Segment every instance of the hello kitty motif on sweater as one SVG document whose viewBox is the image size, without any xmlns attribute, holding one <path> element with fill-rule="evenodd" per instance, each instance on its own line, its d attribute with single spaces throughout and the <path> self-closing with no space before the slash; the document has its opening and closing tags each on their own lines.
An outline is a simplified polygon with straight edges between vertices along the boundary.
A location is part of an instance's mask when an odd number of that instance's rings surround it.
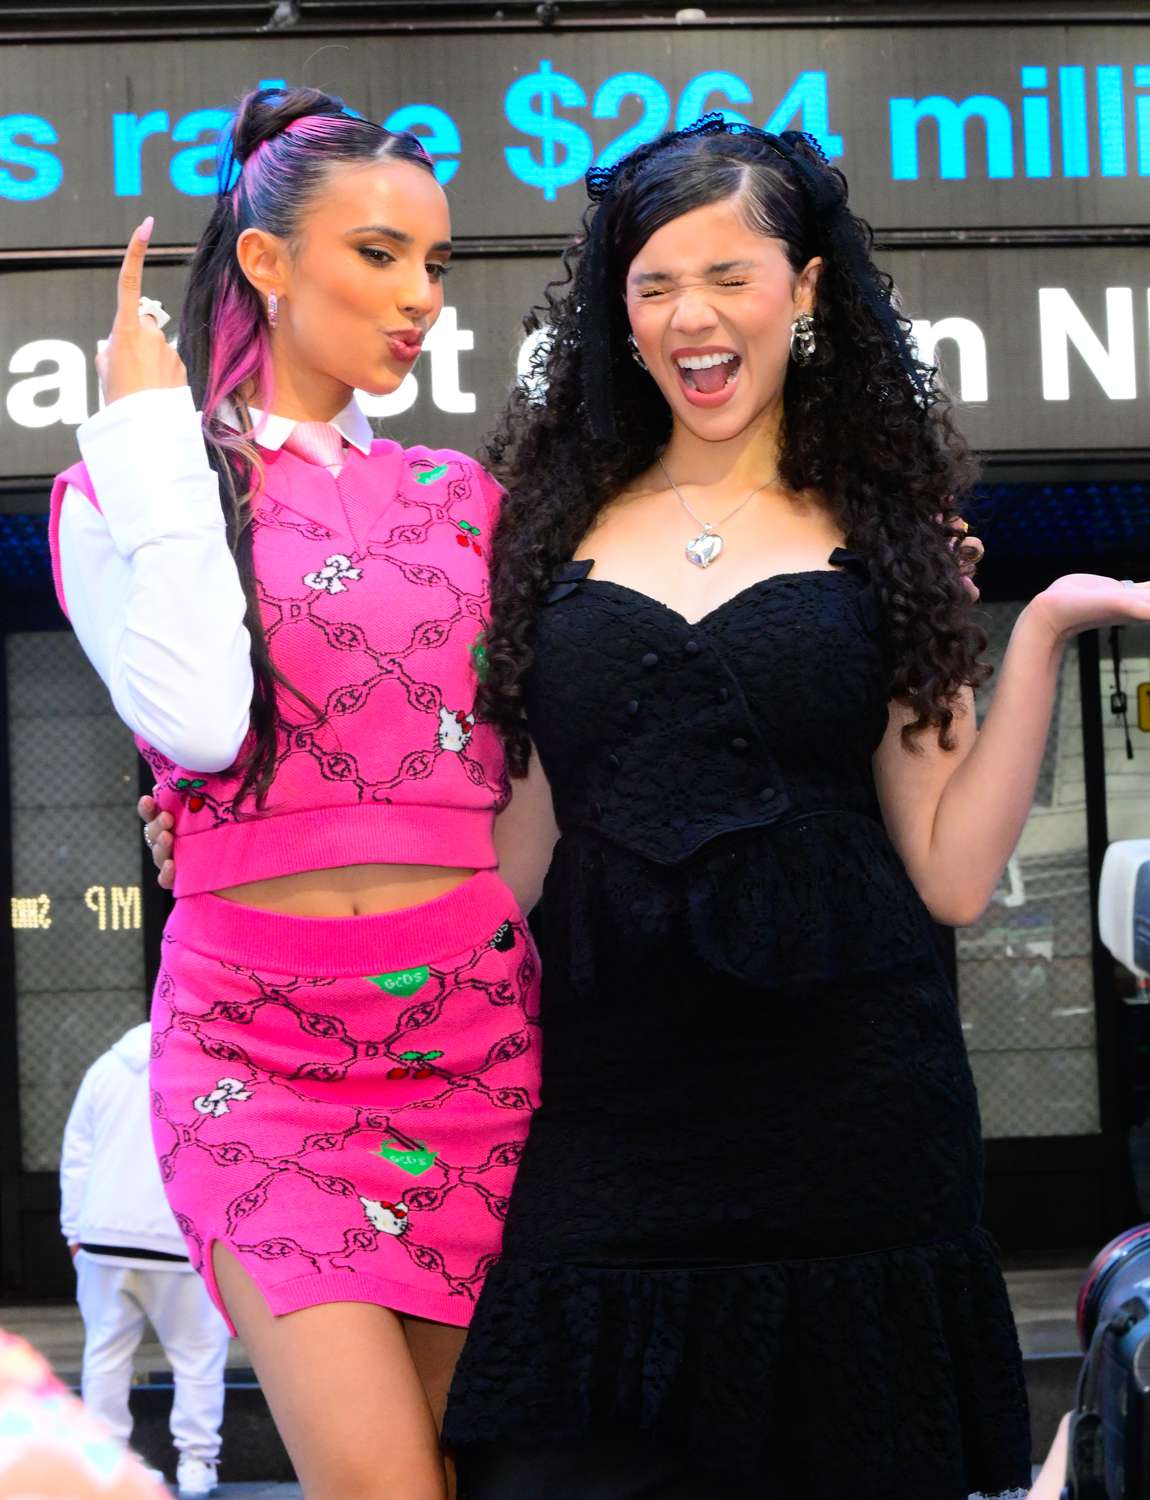
<svg viewBox="0 0 1150 1500">
<path fill-rule="evenodd" d="M 338 477 L 286 449 L 263 452 L 266 480 L 253 508 L 253 555 L 262 619 L 273 663 L 292 688 L 277 689 L 278 745 L 275 775 L 264 808 L 237 798 L 242 777 L 237 768 L 214 774 L 176 765 L 142 740 L 139 747 L 156 774 L 159 803 L 173 816 L 179 847 L 176 895 L 188 895 L 305 870 L 371 862 L 432 864 L 479 869 L 494 867 L 493 817 L 510 793 L 495 729 L 475 717 L 475 701 L 488 621 L 488 549 L 502 491 L 477 463 L 460 453 L 374 441 L 369 457 L 350 447 Z M 64 605 L 56 539 L 63 496 L 70 483 L 99 506 L 86 467 L 80 463 L 59 477 L 53 490 L 51 523 L 58 595 Z"/>
</svg>

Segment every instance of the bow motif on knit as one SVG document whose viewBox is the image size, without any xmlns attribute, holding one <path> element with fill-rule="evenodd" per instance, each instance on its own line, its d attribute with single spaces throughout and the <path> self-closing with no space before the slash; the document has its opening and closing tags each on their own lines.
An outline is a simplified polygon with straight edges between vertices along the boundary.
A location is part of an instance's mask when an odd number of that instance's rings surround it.
<svg viewBox="0 0 1150 1500">
<path fill-rule="evenodd" d="M 355 581 L 361 578 L 362 570 L 352 565 L 351 559 L 343 554 L 336 554 L 327 558 L 322 569 L 304 575 L 303 581 L 308 587 L 326 592 L 333 595 L 347 590 L 346 580 Z"/>
<path fill-rule="evenodd" d="M 223 1078 L 218 1080 L 217 1087 L 209 1093 L 195 1098 L 194 1107 L 199 1113 L 218 1118 L 230 1111 L 230 1103 L 250 1099 L 251 1091 L 243 1081 L 233 1078 Z"/>
</svg>

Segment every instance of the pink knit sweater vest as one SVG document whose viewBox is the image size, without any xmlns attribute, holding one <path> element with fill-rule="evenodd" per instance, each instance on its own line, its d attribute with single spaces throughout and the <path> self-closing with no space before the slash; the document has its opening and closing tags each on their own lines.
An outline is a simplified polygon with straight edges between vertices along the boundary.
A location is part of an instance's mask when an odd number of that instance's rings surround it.
<svg viewBox="0 0 1150 1500">
<path fill-rule="evenodd" d="M 509 791 L 498 736 L 473 713 L 479 675 L 484 669 L 488 602 L 488 549 L 502 491 L 480 466 L 462 454 L 376 440 L 368 457 L 351 447 L 339 478 L 285 450 L 263 453 L 267 479 L 253 507 L 253 557 L 264 627 L 273 663 L 301 696 L 278 689 L 277 765 L 265 806 L 238 797 L 245 748 L 235 768 L 211 774 L 175 765 L 150 745 L 137 741 L 155 773 L 160 805 L 174 817 L 177 846 L 176 895 L 189 895 L 292 873 L 363 863 L 423 864 L 480 869 L 496 865 L 491 826 Z M 60 509 L 69 483 L 99 504 L 86 468 L 80 463 L 59 476 L 52 493 L 50 531 L 57 594 L 66 612 L 57 547 Z"/>
</svg>

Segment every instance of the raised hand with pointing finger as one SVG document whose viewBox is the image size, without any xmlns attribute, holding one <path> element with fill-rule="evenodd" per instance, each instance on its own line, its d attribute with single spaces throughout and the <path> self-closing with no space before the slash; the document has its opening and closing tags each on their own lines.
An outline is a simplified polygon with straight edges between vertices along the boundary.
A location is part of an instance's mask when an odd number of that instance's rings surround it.
<svg viewBox="0 0 1150 1500">
<path fill-rule="evenodd" d="M 187 371 L 179 355 L 164 336 L 161 328 L 167 317 L 158 303 L 143 296 L 142 284 L 145 256 L 155 220 L 149 215 L 134 232 L 126 249 L 118 277 L 116 314 L 107 344 L 97 356 L 96 364 L 106 404 L 147 389 L 179 388 L 188 384 Z"/>
</svg>

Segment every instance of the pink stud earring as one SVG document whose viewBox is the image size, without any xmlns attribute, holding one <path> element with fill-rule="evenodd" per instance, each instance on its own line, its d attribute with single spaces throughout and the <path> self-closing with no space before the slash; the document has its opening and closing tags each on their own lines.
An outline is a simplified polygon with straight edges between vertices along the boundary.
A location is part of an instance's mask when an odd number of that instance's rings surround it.
<svg viewBox="0 0 1150 1500">
<path fill-rule="evenodd" d="M 267 314 L 269 326 L 276 327 L 278 322 L 278 295 L 274 290 L 268 293 Z"/>
</svg>

